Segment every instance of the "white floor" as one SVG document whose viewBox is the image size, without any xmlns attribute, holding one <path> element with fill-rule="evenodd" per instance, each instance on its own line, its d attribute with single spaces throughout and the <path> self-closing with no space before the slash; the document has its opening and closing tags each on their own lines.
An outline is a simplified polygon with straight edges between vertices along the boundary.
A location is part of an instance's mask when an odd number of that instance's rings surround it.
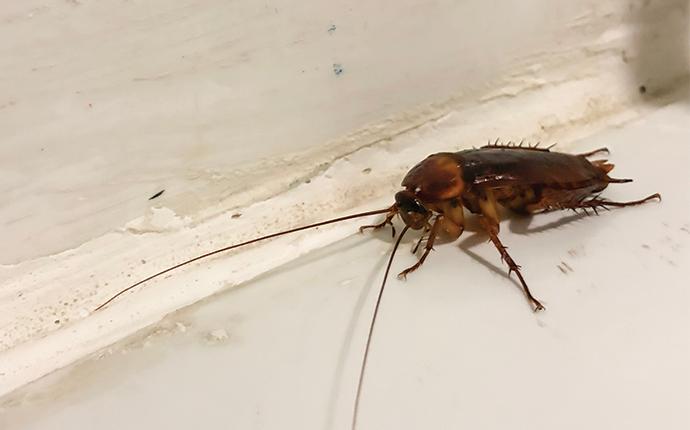
<svg viewBox="0 0 690 430">
<path fill-rule="evenodd" d="M 585 217 L 562 212 L 527 219 L 511 218 L 502 223 L 501 237 L 524 272 L 535 295 L 548 307 L 544 313 L 532 314 L 516 283 L 509 278 L 494 248 L 471 228 L 456 245 L 439 246 L 422 269 L 404 282 L 392 278 L 384 296 L 365 381 L 358 429 L 473 428 L 579 429 L 583 428 L 690 429 L 690 298 L 687 287 L 690 276 L 690 106 L 676 103 L 621 129 L 613 129 L 580 142 L 573 151 L 609 146 L 614 177 L 635 178 L 634 183 L 611 186 L 604 195 L 615 200 L 636 199 L 660 191 L 664 201 Z M 389 234 L 355 236 L 314 253 L 269 275 L 173 315 L 154 328 L 87 361 L 56 373 L 1 400 L 0 429 L 17 429 L 265 429 L 349 429 L 358 370 L 375 295 L 391 245 Z M 410 252 L 400 252 L 394 263 L 395 273 L 415 261 Z M 410 236 L 401 250 L 409 250 L 415 238 Z"/>
</svg>

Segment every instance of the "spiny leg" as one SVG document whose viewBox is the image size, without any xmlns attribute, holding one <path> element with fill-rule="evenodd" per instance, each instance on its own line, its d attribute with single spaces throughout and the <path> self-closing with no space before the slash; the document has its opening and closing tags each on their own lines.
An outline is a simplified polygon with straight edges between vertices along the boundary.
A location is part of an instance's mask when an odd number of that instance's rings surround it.
<svg viewBox="0 0 690 430">
<path fill-rule="evenodd" d="M 478 201 L 481 212 L 481 216 L 479 218 L 480 224 L 486 231 L 489 235 L 491 241 L 495 246 L 501 255 L 501 259 L 507 263 L 509 267 L 509 274 L 514 271 L 519 279 L 523 289 L 527 297 L 535 307 L 535 311 L 544 310 L 544 306 L 532 295 L 520 271 L 520 268 L 508 253 L 507 248 L 503 245 L 498 237 L 499 229 L 499 222 L 496 199 L 491 188 L 483 190 L 484 196 Z"/>
<path fill-rule="evenodd" d="M 398 278 L 405 279 L 407 275 L 420 267 L 424 262 L 430 252 L 433 248 L 434 243 L 436 238 L 438 234 L 438 229 L 443 219 L 443 215 L 438 215 L 435 219 L 433 224 L 429 232 L 429 238 L 426 243 L 424 251 L 417 263 L 410 267 L 399 273 Z"/>
<path fill-rule="evenodd" d="M 491 221 L 487 218 L 481 217 L 480 222 L 489 235 L 491 241 L 500 253 L 502 261 L 505 261 L 509 268 L 509 272 L 507 273 L 515 272 L 527 297 L 534 306 L 536 311 L 543 310 L 546 308 L 532 295 L 520 271 L 520 268 L 508 253 L 506 248 L 499 239 L 497 229 L 493 226 Z"/>
<path fill-rule="evenodd" d="M 609 151 L 608 148 L 604 147 L 603 147 L 584 153 L 578 154 L 578 155 L 583 157 L 587 157 L 600 153 L 607 153 L 608 155 Z"/>
<path fill-rule="evenodd" d="M 642 199 L 625 202 L 616 202 L 600 198 L 596 196 L 590 199 L 580 201 L 568 206 L 567 209 L 583 209 L 587 214 L 587 209 L 592 209 L 596 214 L 598 208 L 602 208 L 608 211 L 608 207 L 623 207 L 640 205 L 652 200 L 656 199 L 660 201 L 661 197 L 659 193 L 656 193 Z"/>
<path fill-rule="evenodd" d="M 397 210 L 393 209 L 387 214 L 385 220 L 378 224 L 376 224 L 361 226 L 359 229 L 360 233 L 364 232 L 364 230 L 368 229 L 372 229 L 377 230 L 386 226 L 386 225 L 390 225 L 392 230 L 392 236 L 395 237 L 396 230 L 392 222 L 393 217 L 397 214 Z"/>
</svg>

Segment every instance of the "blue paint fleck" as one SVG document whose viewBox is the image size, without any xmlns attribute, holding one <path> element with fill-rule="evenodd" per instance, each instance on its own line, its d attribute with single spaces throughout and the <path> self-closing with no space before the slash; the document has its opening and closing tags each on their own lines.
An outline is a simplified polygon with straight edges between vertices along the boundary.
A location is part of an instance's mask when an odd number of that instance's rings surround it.
<svg viewBox="0 0 690 430">
<path fill-rule="evenodd" d="M 333 70 L 336 76 L 340 75 L 342 74 L 344 70 L 341 64 L 335 63 L 333 65 Z"/>
</svg>

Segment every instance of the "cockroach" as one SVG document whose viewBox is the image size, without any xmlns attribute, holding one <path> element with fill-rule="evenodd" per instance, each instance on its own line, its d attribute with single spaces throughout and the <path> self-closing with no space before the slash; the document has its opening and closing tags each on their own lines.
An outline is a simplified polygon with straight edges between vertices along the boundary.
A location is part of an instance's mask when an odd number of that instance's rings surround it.
<svg viewBox="0 0 690 430">
<path fill-rule="evenodd" d="M 558 210 L 580 210 L 588 215 L 590 210 L 597 214 L 599 209 L 639 205 L 654 199 L 662 200 L 660 194 L 656 193 L 638 201 L 618 202 L 601 198 L 600 194 L 610 183 L 628 183 L 633 179 L 615 179 L 607 174 L 615 167 L 606 160 L 588 160 L 596 154 L 609 152 L 606 147 L 579 154 L 570 154 L 552 151 L 548 148 L 512 143 L 502 144 L 497 140 L 482 147 L 456 152 L 444 152 L 432 154 L 413 167 L 406 175 L 401 184 L 403 189 L 395 194 L 395 202 L 391 207 L 336 218 L 271 234 L 209 252 L 163 270 L 124 289 L 99 306 L 96 310 L 100 310 L 122 294 L 156 277 L 201 259 L 257 242 L 295 232 L 351 219 L 381 214 L 386 214 L 381 223 L 359 227 L 361 231 L 391 226 L 393 237 L 397 235 L 392 222 L 396 215 L 400 217 L 405 226 L 396 240 L 387 265 L 374 308 L 362 360 L 353 413 L 352 428 L 356 426 L 358 409 L 373 332 L 385 286 L 394 256 L 405 233 L 410 229 L 422 232 L 413 252 L 426 240 L 422 254 L 416 263 L 399 273 L 399 278 L 404 278 L 423 264 L 439 238 L 449 241 L 457 240 L 465 229 L 465 210 L 478 216 L 479 224 L 498 251 L 502 260 L 508 265 L 508 274 L 515 273 L 529 302 L 535 312 L 545 309 L 542 303 L 533 296 L 517 264 L 499 238 L 499 206 L 521 214 L 534 214 Z"/>
</svg>

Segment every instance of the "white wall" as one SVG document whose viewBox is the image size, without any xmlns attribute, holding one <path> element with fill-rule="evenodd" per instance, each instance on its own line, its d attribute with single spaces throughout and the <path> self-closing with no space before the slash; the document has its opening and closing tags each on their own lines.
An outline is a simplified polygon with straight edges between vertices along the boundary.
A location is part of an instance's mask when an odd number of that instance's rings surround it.
<svg viewBox="0 0 690 430">
<path fill-rule="evenodd" d="M 425 104 L 450 100 L 473 103 L 477 97 L 501 86 L 504 80 L 517 78 L 518 89 L 549 82 L 548 70 L 611 50 L 630 63 L 630 91 L 645 83 L 653 91 L 664 87 L 687 70 L 687 5 L 685 1 L 466 1 L 405 0 L 392 2 L 232 1 L 64 2 L 33 0 L 3 6 L 0 30 L 0 124 L 4 197 L 13 203 L 2 207 L 0 217 L 11 226 L 6 233 L 15 246 L 0 249 L 0 261 L 7 264 L 72 248 L 139 215 L 148 203 L 146 198 L 164 187 L 178 213 L 193 214 L 203 207 L 273 179 L 285 158 L 305 150 L 290 174 L 299 176 L 333 157 L 368 143 L 373 138 L 341 141 L 349 133 L 406 111 L 414 114 L 400 119 L 405 127 L 423 120 L 417 109 Z M 334 63 L 342 66 L 342 75 L 334 74 Z"/>
</svg>

